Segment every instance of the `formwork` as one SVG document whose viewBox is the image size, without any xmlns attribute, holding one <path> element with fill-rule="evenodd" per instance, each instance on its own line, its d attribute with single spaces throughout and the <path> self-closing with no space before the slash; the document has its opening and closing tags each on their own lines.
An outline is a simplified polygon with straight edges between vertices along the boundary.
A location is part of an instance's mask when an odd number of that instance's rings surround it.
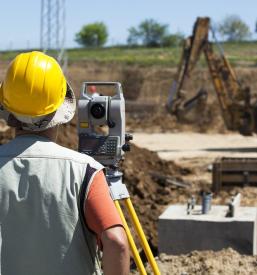
<svg viewBox="0 0 257 275">
<path fill-rule="evenodd" d="M 225 186 L 247 186 L 251 185 L 253 186 L 257 186 L 257 158 L 220 158 L 215 161 L 213 165 L 212 176 L 212 188 L 215 193 L 217 193 Z"/>
</svg>

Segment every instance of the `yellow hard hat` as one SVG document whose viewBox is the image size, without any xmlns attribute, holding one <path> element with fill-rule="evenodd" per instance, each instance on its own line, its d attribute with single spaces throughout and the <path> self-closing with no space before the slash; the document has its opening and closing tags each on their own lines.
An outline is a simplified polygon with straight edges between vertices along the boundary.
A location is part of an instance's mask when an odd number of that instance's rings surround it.
<svg viewBox="0 0 257 275">
<path fill-rule="evenodd" d="M 43 116 L 52 113 L 57 110 L 64 101 L 67 88 L 67 82 L 59 65 L 55 59 L 40 52 L 35 51 L 31 52 L 19 54 L 12 62 L 9 67 L 5 78 L 0 89 L 0 101 L 4 108 L 10 112 L 19 115 L 33 117 Z"/>
</svg>

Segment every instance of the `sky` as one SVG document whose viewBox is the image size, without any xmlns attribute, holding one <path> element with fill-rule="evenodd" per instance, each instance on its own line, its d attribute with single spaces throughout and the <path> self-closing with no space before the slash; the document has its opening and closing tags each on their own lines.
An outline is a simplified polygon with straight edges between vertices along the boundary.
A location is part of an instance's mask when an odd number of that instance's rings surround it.
<svg viewBox="0 0 257 275">
<path fill-rule="evenodd" d="M 109 34 L 108 44 L 125 44 L 128 34 L 128 29 L 132 26 L 136 26 L 145 19 L 153 18 L 160 23 L 169 25 L 170 33 L 181 32 L 185 35 L 189 35 L 192 31 L 192 27 L 195 21 L 197 16 L 208 16 L 212 18 L 213 22 L 221 22 L 228 15 L 239 15 L 244 22 L 248 24 L 253 33 L 255 29 L 255 23 L 257 19 L 257 0 L 175 0 L 111 0 L 107 1 L 101 0 L 96 0 L 90 1 L 84 0 L 66 0 L 66 46 L 69 48 L 78 46 L 74 40 L 75 34 L 80 30 L 83 25 L 99 21 L 104 22 L 107 26 Z M 0 0 L 1 13 L 0 20 L 0 50 L 17 49 L 26 49 L 39 48 L 40 42 L 40 12 L 41 0 Z M 256 33 L 252 38 L 257 38 Z"/>
</svg>

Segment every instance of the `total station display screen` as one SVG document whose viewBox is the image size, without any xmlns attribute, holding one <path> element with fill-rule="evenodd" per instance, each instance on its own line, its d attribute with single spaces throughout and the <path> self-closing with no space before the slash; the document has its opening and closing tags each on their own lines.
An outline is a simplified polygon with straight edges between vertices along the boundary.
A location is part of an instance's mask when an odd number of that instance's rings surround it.
<svg viewBox="0 0 257 275">
<path fill-rule="evenodd" d="M 113 137 L 102 136 L 96 137 L 91 137 L 87 135 L 81 135 L 79 138 L 79 151 L 92 156 L 104 156 L 102 155 L 109 156 L 115 156 L 117 152 L 117 139 Z"/>
<path fill-rule="evenodd" d="M 82 136 L 79 140 L 79 147 L 81 151 L 97 151 L 97 149 L 103 145 L 106 139 L 107 138 L 98 138 L 94 137 Z"/>
</svg>

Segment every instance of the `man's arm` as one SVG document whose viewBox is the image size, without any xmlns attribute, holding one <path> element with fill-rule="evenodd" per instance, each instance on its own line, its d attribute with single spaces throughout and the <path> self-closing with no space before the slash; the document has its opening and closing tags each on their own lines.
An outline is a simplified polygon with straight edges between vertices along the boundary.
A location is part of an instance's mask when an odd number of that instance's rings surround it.
<svg viewBox="0 0 257 275">
<path fill-rule="evenodd" d="M 126 234 L 122 226 L 116 226 L 105 230 L 102 234 L 101 239 L 103 246 L 103 269 L 105 275 L 125 275 L 129 274 L 129 270 L 130 258 L 129 248 Z"/>
<path fill-rule="evenodd" d="M 103 171 L 99 171 L 95 176 L 91 185 L 84 207 L 86 221 L 89 228 L 96 233 L 99 245 L 103 250 L 103 266 L 105 275 L 125 275 L 129 274 L 130 253 L 129 252 L 127 237 L 123 227 L 122 222 L 114 203 L 110 196 L 108 186 Z"/>
</svg>

